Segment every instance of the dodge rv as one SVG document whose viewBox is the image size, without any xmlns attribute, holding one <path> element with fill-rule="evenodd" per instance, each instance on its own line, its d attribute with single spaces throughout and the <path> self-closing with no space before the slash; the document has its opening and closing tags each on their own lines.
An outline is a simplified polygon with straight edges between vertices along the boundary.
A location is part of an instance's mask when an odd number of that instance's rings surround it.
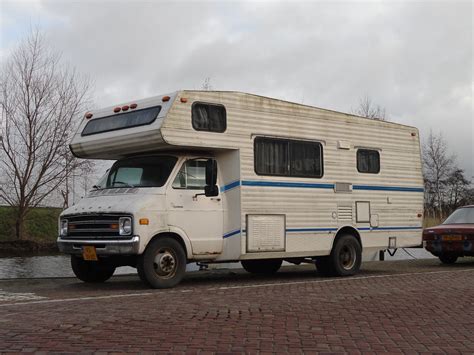
<svg viewBox="0 0 474 355">
<path fill-rule="evenodd" d="M 408 126 L 366 118 L 240 92 L 204 91 L 186 90 L 88 112 L 84 116 L 70 145 L 71 151 L 79 158 L 117 160 L 102 180 L 78 203 L 62 212 L 59 221 L 58 245 L 61 251 L 71 255 L 71 265 L 76 276 L 84 282 L 102 282 L 111 277 L 118 266 L 136 266 L 140 279 L 153 288 L 174 287 L 183 277 L 188 262 L 241 262 L 244 269 L 252 273 L 276 273 L 284 260 L 293 263 L 311 262 L 321 274 L 344 276 L 355 274 L 361 266 L 362 253 L 372 253 L 389 248 L 419 246 L 422 238 L 423 184 L 418 129 Z"/>
</svg>

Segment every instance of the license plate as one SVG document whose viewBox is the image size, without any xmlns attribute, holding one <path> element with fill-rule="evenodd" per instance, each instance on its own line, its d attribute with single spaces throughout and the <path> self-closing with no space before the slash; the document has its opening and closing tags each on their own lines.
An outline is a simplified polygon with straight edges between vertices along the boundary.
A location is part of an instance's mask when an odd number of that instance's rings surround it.
<svg viewBox="0 0 474 355">
<path fill-rule="evenodd" d="M 96 248 L 93 246 L 84 246 L 82 251 L 83 259 L 87 261 L 96 261 L 98 260 L 96 252 Z"/>
<path fill-rule="evenodd" d="M 460 235 L 443 235 L 442 238 L 443 241 L 462 241 L 462 236 Z"/>
</svg>

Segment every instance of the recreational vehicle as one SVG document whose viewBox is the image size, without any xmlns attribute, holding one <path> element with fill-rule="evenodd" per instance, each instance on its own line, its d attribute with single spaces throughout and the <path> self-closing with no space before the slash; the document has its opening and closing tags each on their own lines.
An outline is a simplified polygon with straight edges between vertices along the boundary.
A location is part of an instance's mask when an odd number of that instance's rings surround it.
<svg viewBox="0 0 474 355">
<path fill-rule="evenodd" d="M 422 241 L 423 183 L 418 130 L 416 128 L 240 92 L 185 90 L 85 113 L 69 147 L 77 158 L 116 160 L 102 180 L 78 203 L 64 211 L 60 216 L 58 244 L 61 251 L 71 255 L 72 268 L 77 277 L 86 282 L 103 282 L 112 276 L 116 267 L 126 265 L 136 267 L 140 278 L 152 288 L 174 287 L 183 277 L 188 262 L 241 262 L 244 269 L 252 273 L 276 273 L 284 260 L 293 263 L 311 262 L 324 275 L 346 276 L 355 274 L 360 268 L 363 253 L 369 253 L 390 248 L 419 246 Z"/>
</svg>

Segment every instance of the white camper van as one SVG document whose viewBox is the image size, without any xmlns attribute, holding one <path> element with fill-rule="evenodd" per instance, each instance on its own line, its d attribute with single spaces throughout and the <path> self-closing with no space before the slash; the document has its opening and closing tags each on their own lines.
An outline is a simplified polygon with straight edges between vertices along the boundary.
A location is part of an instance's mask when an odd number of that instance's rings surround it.
<svg viewBox="0 0 474 355">
<path fill-rule="evenodd" d="M 135 266 L 141 279 L 155 289 L 175 286 L 183 277 L 188 262 L 239 262 L 250 273 L 275 273 L 285 260 L 294 263 L 313 262 L 321 273 L 331 275 L 353 275 L 360 268 L 362 251 L 370 253 L 390 248 L 420 246 L 422 233 L 423 185 L 418 129 L 412 127 L 370 119 L 246 93 L 185 90 L 86 113 L 70 146 L 75 157 L 90 159 L 110 159 L 117 160 L 104 177 L 85 198 L 60 215 L 58 245 L 62 252 L 70 254 L 72 267 L 78 278 L 86 282 L 102 282 L 110 278 L 117 266 L 128 265 Z"/>
</svg>

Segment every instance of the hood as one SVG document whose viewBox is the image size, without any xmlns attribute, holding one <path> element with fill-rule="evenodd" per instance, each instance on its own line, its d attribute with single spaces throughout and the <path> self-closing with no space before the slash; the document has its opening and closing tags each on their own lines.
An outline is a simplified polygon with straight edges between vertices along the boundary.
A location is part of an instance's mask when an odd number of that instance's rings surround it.
<svg viewBox="0 0 474 355">
<path fill-rule="evenodd" d="M 91 191 L 86 197 L 82 198 L 79 202 L 63 211 L 60 216 L 75 214 L 94 213 L 127 213 L 134 214 L 143 210 L 157 210 L 164 206 L 164 189 L 160 188 L 117 188 L 115 189 L 104 189 Z"/>
</svg>

